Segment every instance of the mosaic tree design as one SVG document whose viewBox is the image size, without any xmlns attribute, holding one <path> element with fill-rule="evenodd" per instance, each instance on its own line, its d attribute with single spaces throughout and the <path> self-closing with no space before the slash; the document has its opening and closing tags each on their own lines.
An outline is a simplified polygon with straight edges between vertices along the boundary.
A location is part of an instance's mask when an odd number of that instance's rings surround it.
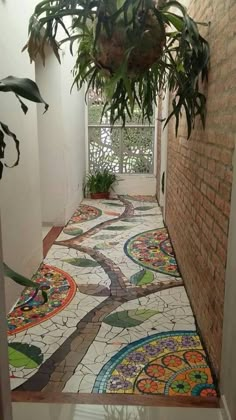
<svg viewBox="0 0 236 420">
<path fill-rule="evenodd" d="M 86 314 L 78 323 L 75 330 L 64 342 L 39 368 L 37 372 L 22 385 L 17 389 L 20 390 L 50 391 L 51 389 L 59 391 L 63 390 L 66 383 L 72 376 L 73 372 L 82 360 L 96 337 L 100 329 L 103 322 L 115 322 L 108 319 L 109 315 L 123 304 L 138 298 L 144 297 L 163 290 L 183 286 L 182 279 L 173 279 L 163 282 L 162 281 L 152 282 L 153 279 L 145 277 L 145 273 L 139 274 L 137 279 L 131 279 L 126 277 L 119 267 L 109 258 L 104 255 L 101 250 L 88 247 L 83 243 L 89 238 L 105 229 L 119 229 L 117 223 L 125 220 L 128 224 L 132 219 L 140 217 L 135 211 L 133 204 L 127 199 L 123 197 L 119 197 L 120 202 L 114 202 L 110 204 L 118 204 L 124 207 L 123 211 L 119 216 L 98 224 L 87 231 L 69 239 L 56 242 L 58 246 L 68 247 L 86 254 L 90 257 L 95 264 L 99 264 L 106 273 L 110 280 L 110 288 L 101 290 L 91 290 L 90 287 L 84 288 L 83 293 L 91 293 L 96 296 L 106 296 L 106 299 Z M 128 322 L 133 323 L 141 322 L 142 318 L 147 319 L 154 314 L 128 313 L 127 316 Z M 55 383 L 52 376 L 63 371 L 65 373 L 57 383 L 55 389 Z M 146 206 L 144 210 L 147 214 L 152 208 L 152 206 Z M 73 360 L 73 369 L 67 364 L 67 360 Z M 70 261 L 70 263 L 77 265 L 81 264 L 81 261 Z"/>
<path fill-rule="evenodd" d="M 180 276 L 177 265 L 174 255 L 172 246 L 166 228 L 157 229 L 141 233 L 128 240 L 128 241 L 125 245 L 125 251 L 128 257 L 140 265 L 150 270 L 156 271 L 165 274 L 176 277 Z"/>
<path fill-rule="evenodd" d="M 103 367 L 96 380 L 93 391 L 97 393 L 119 393 L 155 395 L 161 394 L 172 396 L 217 396 L 208 362 L 198 335 L 195 331 L 178 331 L 176 332 L 160 333 L 139 340 L 130 344 L 119 352 Z"/>
<path fill-rule="evenodd" d="M 13 335 L 28 329 L 45 321 L 52 317 L 65 308 L 72 300 L 75 295 L 77 289 L 77 285 L 70 275 L 55 267 L 46 265 L 42 265 L 35 276 L 34 281 L 39 285 L 39 289 L 36 290 L 29 288 L 24 289 L 18 301 L 13 309 L 8 316 L 8 335 Z M 48 299 L 46 303 L 45 303 L 40 291 L 43 290 L 47 292 Z"/>
</svg>

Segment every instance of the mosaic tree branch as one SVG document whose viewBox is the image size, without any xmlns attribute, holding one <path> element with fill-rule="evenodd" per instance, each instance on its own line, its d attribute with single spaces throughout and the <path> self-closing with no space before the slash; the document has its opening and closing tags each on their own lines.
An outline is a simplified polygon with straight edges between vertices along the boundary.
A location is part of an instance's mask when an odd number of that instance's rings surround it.
<svg viewBox="0 0 236 420">
<path fill-rule="evenodd" d="M 84 253 L 85 253 L 90 256 L 103 268 L 105 272 L 108 276 L 111 282 L 110 291 L 110 295 L 112 296 L 116 296 L 117 292 L 121 290 L 121 289 L 125 291 L 126 294 L 127 292 L 126 285 L 128 281 L 126 277 L 122 272 L 118 266 L 110 259 L 106 257 L 100 252 L 94 249 L 85 246 L 73 245 L 72 248 Z"/>
<path fill-rule="evenodd" d="M 65 341 L 55 353 L 41 365 L 37 372 L 23 384 L 16 391 L 34 391 L 61 392 L 64 388 L 67 382 L 73 375 L 77 367 L 86 354 L 90 346 L 94 341 L 101 327 L 103 320 L 123 303 L 130 301 L 137 298 L 147 296 L 153 293 L 175 287 L 183 286 L 182 281 L 176 282 L 172 281 L 170 283 L 145 288 L 147 289 L 137 290 L 136 296 L 133 294 L 125 297 L 123 296 L 116 297 L 110 296 L 95 308 L 90 311 L 77 325 L 73 334 L 65 340 Z"/>
<path fill-rule="evenodd" d="M 41 365 L 38 371 L 22 385 L 17 389 L 25 391 L 55 391 L 59 392 L 63 390 L 67 381 L 71 378 L 80 362 L 81 362 L 97 335 L 101 327 L 103 320 L 123 303 L 167 289 L 184 285 L 182 281 L 172 280 L 168 282 L 160 282 L 156 284 L 147 285 L 143 287 L 135 287 L 125 288 L 124 283 L 128 281 L 118 266 L 112 261 L 99 252 L 90 248 L 76 245 L 72 245 L 71 248 L 88 254 L 101 264 L 111 281 L 110 296 L 92 310 L 77 324 L 76 329 L 71 336 L 67 338 L 57 351 Z"/>
<path fill-rule="evenodd" d="M 132 285 L 120 268 L 116 263 L 97 250 L 80 244 L 84 240 L 93 235 L 109 224 L 110 225 L 119 220 L 126 217 L 130 217 L 134 215 L 134 207 L 130 202 L 122 197 L 119 200 L 125 204 L 125 209 L 121 216 L 102 223 L 91 229 L 83 235 L 64 241 L 60 241 L 55 244 L 61 246 L 65 246 L 88 255 L 101 266 L 111 282 L 109 291 L 110 295 L 101 303 L 86 314 L 78 323 L 75 330 L 64 342 L 40 367 L 36 373 L 17 389 L 24 391 L 34 391 L 61 392 L 67 383 L 73 375 L 100 331 L 104 319 L 124 303 L 147 296 L 160 291 L 183 285 L 183 281 L 175 279 L 167 281 L 158 281 L 157 283 L 147 284 L 142 286 Z M 82 292 L 86 294 L 86 287 L 84 287 Z M 98 296 L 100 291 L 98 287 Z"/>
<path fill-rule="evenodd" d="M 103 229 L 107 227 L 112 225 L 112 224 L 120 221 L 125 218 L 133 217 L 134 215 L 134 208 L 132 203 L 123 197 L 119 195 L 119 200 L 125 205 L 125 209 L 121 215 L 115 218 L 108 220 L 97 225 L 90 229 L 86 232 L 83 234 L 78 235 L 73 238 L 63 241 L 58 241 L 54 243 L 57 245 L 67 246 L 71 247 L 71 245 L 79 244 L 80 243 L 87 239 L 96 234 Z"/>
<path fill-rule="evenodd" d="M 86 243 L 69 244 L 68 249 L 53 247 L 50 263 L 54 257 L 56 267 L 44 265 L 37 275 L 37 281 L 46 286 L 50 285 L 49 299 L 45 307 L 39 307 L 36 300 L 30 311 L 25 313 L 16 309 L 16 313 L 12 312 L 9 321 L 9 332 L 12 331 L 9 347 L 10 372 L 13 388 L 23 391 L 102 393 L 113 393 L 150 394 L 150 382 L 152 386 L 151 394 L 171 395 L 184 391 L 184 395 L 216 396 L 212 377 L 200 339 L 196 331 L 196 324 L 184 288 L 169 290 L 184 285 L 180 278 L 170 239 L 161 219 L 146 219 L 148 207 L 139 205 L 135 210 L 144 212 L 144 224 L 139 224 L 149 230 L 140 232 L 127 240 L 128 236 L 126 232 L 117 236 L 116 242 L 110 243 L 111 249 L 106 246 L 98 246 L 97 240 L 109 239 L 109 235 L 101 235 Z M 83 205 L 73 216 L 80 221 L 93 220 L 102 215 L 102 210 Z M 17 333 L 23 322 L 29 320 L 25 334 L 19 341 Z M 183 384 L 182 378 L 183 370 L 188 373 L 188 380 Z M 28 303 L 26 292 L 19 300 Z M 169 362 L 175 360 L 177 369 L 172 369 L 173 365 L 169 366 Z M 104 215 L 111 215 L 116 213 L 104 211 Z M 76 275 L 77 283 L 69 274 Z M 65 260 L 65 255 L 73 258 Z M 53 316 L 52 321 L 44 322 Z M 70 265 L 64 267 L 64 261 Z M 60 243 L 64 248 L 64 240 Z M 66 269 L 70 274 L 60 269 Z M 42 326 L 35 325 L 42 322 Z M 102 203 L 102 209 L 106 203 Z"/>
</svg>

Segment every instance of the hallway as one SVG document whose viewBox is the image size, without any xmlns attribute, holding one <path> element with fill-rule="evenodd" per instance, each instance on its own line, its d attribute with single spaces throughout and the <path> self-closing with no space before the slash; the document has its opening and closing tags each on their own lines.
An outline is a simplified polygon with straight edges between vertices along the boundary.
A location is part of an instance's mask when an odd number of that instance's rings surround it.
<svg viewBox="0 0 236 420">
<path fill-rule="evenodd" d="M 153 197 L 138 197 L 121 196 L 112 200 L 84 200 L 47 255 L 36 277 L 41 289 L 48 292 L 48 302 L 44 303 L 40 292 L 25 290 L 8 317 L 9 337 L 9 352 L 12 389 L 19 391 L 33 391 L 79 393 L 138 394 L 150 395 L 215 397 L 216 392 L 207 358 L 199 336 L 190 304 L 175 259 L 167 231 L 164 226 L 161 211 Z"/>
</svg>

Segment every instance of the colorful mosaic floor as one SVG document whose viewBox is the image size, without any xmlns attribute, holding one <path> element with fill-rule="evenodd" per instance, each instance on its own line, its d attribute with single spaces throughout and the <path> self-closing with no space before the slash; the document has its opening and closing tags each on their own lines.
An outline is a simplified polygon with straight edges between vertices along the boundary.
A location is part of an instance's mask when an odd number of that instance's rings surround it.
<svg viewBox="0 0 236 420">
<path fill-rule="evenodd" d="M 129 197 L 112 200 L 85 200 L 73 216 L 56 242 L 52 247 L 34 279 L 39 285 L 38 291 L 24 290 L 8 318 L 9 334 L 9 358 L 12 389 L 28 391 L 87 393 L 115 393 L 194 396 L 217 396 L 206 354 L 196 330 L 195 320 L 179 272 L 167 231 L 164 227 L 160 209 L 152 197 Z M 47 291 L 48 301 L 44 300 L 41 290 Z"/>
</svg>

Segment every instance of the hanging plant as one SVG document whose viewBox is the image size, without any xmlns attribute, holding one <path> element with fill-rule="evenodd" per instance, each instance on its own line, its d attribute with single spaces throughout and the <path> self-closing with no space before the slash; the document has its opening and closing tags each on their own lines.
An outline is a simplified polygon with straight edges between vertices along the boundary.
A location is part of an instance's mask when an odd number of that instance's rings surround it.
<svg viewBox="0 0 236 420">
<path fill-rule="evenodd" d="M 143 118 L 152 121 L 158 94 L 163 94 L 168 88 L 173 95 L 173 108 L 165 124 L 174 116 L 176 120 L 176 135 L 178 130 L 180 116 L 185 112 L 187 120 L 189 138 L 196 117 L 200 116 L 203 126 L 205 125 L 206 106 L 206 99 L 199 89 L 199 78 L 206 79 L 209 60 L 209 47 L 207 41 L 199 34 L 198 25 L 187 13 L 186 9 L 178 1 L 130 0 L 44 0 L 36 6 L 35 11 L 29 23 L 29 39 L 26 47 L 32 60 L 39 54 L 45 59 L 44 49 L 46 44 L 50 44 L 55 54 L 60 62 L 59 48 L 65 42 L 70 42 L 73 52 L 73 45 L 77 40 L 76 61 L 74 72 L 75 77 L 74 82 L 80 89 L 86 81 L 88 87 L 102 92 L 105 98 L 103 113 L 109 116 L 112 125 L 119 119 L 125 124 L 127 118 L 131 118 L 134 111 L 137 107 L 141 109 Z M 58 43 L 56 38 L 60 26 L 66 34 L 66 38 Z M 72 16 L 72 22 L 68 28 L 64 17 Z"/>
<path fill-rule="evenodd" d="M 45 113 L 49 107 L 42 97 L 37 85 L 33 80 L 26 78 L 21 78 L 9 76 L 0 80 L 0 93 L 13 93 L 19 102 L 23 112 L 26 114 L 28 111 L 28 106 L 23 102 L 22 98 L 26 99 L 32 102 L 45 104 Z M 4 122 L 0 120 L 0 180 L 2 179 L 4 166 L 10 168 L 17 166 L 19 164 L 20 156 L 20 142 L 15 133 L 11 131 L 9 127 Z M 35 282 L 17 273 L 4 263 L 3 264 L 3 270 L 4 276 L 11 279 L 16 283 L 22 286 L 32 288 L 38 291 L 39 285 Z M 5 152 L 9 139 L 13 140 L 16 150 L 16 157 L 15 162 L 11 165 L 5 162 Z M 45 291 L 41 291 L 43 298 L 43 303 L 47 302 L 47 294 Z"/>
<path fill-rule="evenodd" d="M 21 106 L 22 110 L 25 114 L 28 112 L 28 106 L 23 102 L 22 98 L 26 99 L 32 102 L 45 104 L 45 113 L 48 109 L 48 105 L 43 99 L 36 83 L 28 78 L 21 78 L 10 76 L 0 80 L 0 92 L 10 93 L 14 93 Z M 7 125 L 2 121 L 0 119 L 0 180 L 1 180 L 3 173 L 4 166 L 10 168 L 17 166 L 19 164 L 20 156 L 20 142 L 17 137 L 15 133 L 11 131 Z M 13 140 L 16 150 L 16 157 L 15 162 L 11 165 L 5 162 L 5 152 L 7 144 L 9 138 Z"/>
</svg>

